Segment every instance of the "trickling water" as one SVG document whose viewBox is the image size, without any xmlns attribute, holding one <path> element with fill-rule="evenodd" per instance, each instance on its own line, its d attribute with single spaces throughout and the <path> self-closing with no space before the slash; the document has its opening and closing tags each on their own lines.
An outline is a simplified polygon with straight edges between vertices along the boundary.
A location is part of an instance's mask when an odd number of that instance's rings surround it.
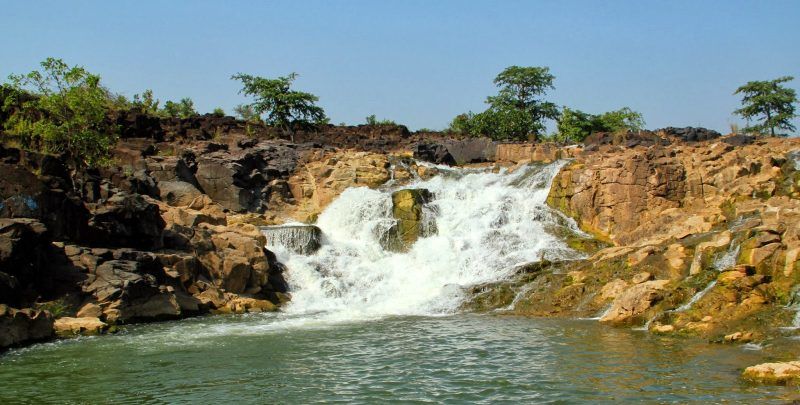
<svg viewBox="0 0 800 405">
<path fill-rule="evenodd" d="M 349 320 L 378 318 L 389 315 L 433 315 L 454 313 L 464 297 L 464 287 L 504 279 L 512 275 L 516 266 L 545 258 L 551 260 L 577 258 L 578 254 L 570 249 L 558 238 L 550 234 L 546 228 L 563 225 L 563 219 L 545 204 L 550 184 L 564 162 L 525 167 L 511 174 L 449 168 L 441 170 L 443 174 L 428 180 L 416 180 L 405 188 L 426 188 L 435 195 L 424 215 L 432 216 L 438 232 L 420 239 L 405 253 L 393 253 L 383 249 L 380 239 L 395 222 L 391 215 L 391 192 L 397 189 L 376 190 L 365 188 L 349 188 L 321 214 L 317 224 L 325 234 L 325 242 L 316 253 L 306 256 L 294 254 L 278 247 L 275 252 L 288 269 L 286 276 L 291 288 L 292 300 L 283 310 L 290 314 L 324 314 L 328 320 Z"/>
<path fill-rule="evenodd" d="M 278 226 L 271 226 L 260 228 L 267 239 L 267 247 L 273 249 L 281 248 L 288 251 L 299 254 L 308 254 L 317 250 L 321 243 L 321 233 L 318 227 L 297 223 L 299 224 L 289 224 Z"/>
<path fill-rule="evenodd" d="M 688 310 L 707 293 L 712 289 L 713 289 L 717 282 L 716 280 L 713 280 L 702 290 L 695 294 L 690 300 L 671 312 L 682 312 Z"/>
<path fill-rule="evenodd" d="M 712 265 L 714 269 L 718 271 L 722 271 L 735 266 L 740 250 L 740 244 L 733 241 L 729 246 L 728 250 L 724 253 L 718 256 L 714 261 Z"/>
</svg>

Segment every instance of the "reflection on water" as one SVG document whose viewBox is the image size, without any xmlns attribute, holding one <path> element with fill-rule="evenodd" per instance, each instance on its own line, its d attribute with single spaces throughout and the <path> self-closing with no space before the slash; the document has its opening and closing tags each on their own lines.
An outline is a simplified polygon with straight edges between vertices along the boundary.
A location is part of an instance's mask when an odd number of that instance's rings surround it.
<svg viewBox="0 0 800 405">
<path fill-rule="evenodd" d="M 733 346 L 713 345 L 698 341 L 645 335 L 624 329 L 613 329 L 589 322 L 464 315 L 437 317 L 397 317 L 373 321 L 335 324 L 294 319 L 281 314 L 211 317 L 132 327 L 120 335 L 44 344 L 0 356 L 0 403 L 34 402 L 195 403 L 237 402 L 242 403 L 304 403 L 337 400 L 352 402 L 379 403 L 387 401 L 484 402 L 510 402 L 643 400 L 653 402 L 789 400 L 800 398 L 797 391 L 786 387 L 753 386 L 742 383 L 737 376 L 743 367 L 763 361 L 763 353 Z"/>
</svg>

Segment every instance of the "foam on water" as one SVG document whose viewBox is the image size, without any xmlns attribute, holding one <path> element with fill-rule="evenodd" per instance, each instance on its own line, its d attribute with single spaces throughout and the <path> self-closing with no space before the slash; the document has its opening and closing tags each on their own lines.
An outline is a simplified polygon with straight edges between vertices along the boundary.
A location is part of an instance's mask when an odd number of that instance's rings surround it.
<svg viewBox="0 0 800 405">
<path fill-rule="evenodd" d="M 564 226 L 564 219 L 544 204 L 551 182 L 565 162 L 556 163 L 524 167 L 512 173 L 447 168 L 445 173 L 426 181 L 418 180 L 404 188 L 427 188 L 435 197 L 423 214 L 435 221 L 438 233 L 418 240 L 407 253 L 394 253 L 382 249 L 380 238 L 394 223 L 391 213 L 391 192 L 398 188 L 383 189 L 352 188 L 343 192 L 320 216 L 317 224 L 325 235 L 323 246 L 313 255 L 299 255 L 276 248 L 277 258 L 287 266 L 286 277 L 291 289 L 292 301 L 284 307 L 284 314 L 302 318 L 307 315 L 332 321 L 371 319 L 394 315 L 443 315 L 455 312 L 464 297 L 464 287 L 508 278 L 516 266 L 543 259 L 569 259 L 579 256 L 548 230 L 551 226 Z M 578 229 L 566 221 L 567 226 Z"/>
</svg>

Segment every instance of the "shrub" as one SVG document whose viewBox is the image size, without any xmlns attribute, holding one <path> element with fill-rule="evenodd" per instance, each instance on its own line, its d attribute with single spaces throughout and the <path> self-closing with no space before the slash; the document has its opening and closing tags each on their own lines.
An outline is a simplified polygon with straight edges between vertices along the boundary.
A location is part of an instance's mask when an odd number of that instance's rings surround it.
<svg viewBox="0 0 800 405">
<path fill-rule="evenodd" d="M 8 87 L 12 89 L 4 100 L 4 111 L 11 113 L 4 124 L 7 133 L 24 147 L 50 153 L 68 152 L 77 165 L 94 166 L 108 164 L 110 157 L 110 149 L 117 140 L 116 129 L 106 118 L 113 101 L 109 99 L 109 92 L 100 85 L 100 77 L 90 73 L 82 67 L 76 66 L 70 67 L 60 59 L 49 58 L 41 63 L 42 71 L 33 71 L 24 75 L 11 75 Z M 22 96 L 30 93 L 30 97 Z"/>
</svg>

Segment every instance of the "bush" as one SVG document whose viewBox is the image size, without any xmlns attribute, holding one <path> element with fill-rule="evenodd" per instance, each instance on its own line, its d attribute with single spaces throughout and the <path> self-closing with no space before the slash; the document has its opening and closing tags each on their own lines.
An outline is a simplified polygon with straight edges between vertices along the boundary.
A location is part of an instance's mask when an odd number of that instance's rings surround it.
<svg viewBox="0 0 800 405">
<path fill-rule="evenodd" d="M 176 118 L 188 118 L 194 116 L 198 114 L 194 107 L 193 101 L 189 98 L 184 98 L 177 102 L 167 101 L 164 106 L 163 112 L 166 116 Z"/>
<path fill-rule="evenodd" d="M 375 114 L 366 117 L 365 122 L 366 120 L 366 125 L 372 126 L 389 125 L 395 126 L 398 124 L 397 123 L 391 120 L 385 119 L 379 120 L 377 119 Z"/>
<path fill-rule="evenodd" d="M 594 115 L 564 107 L 558 122 L 558 133 L 554 139 L 563 142 L 581 142 L 589 135 L 596 132 L 610 132 L 631 131 L 640 130 L 644 126 L 644 122 L 640 113 L 634 111 L 627 107 L 597 115 Z"/>
<path fill-rule="evenodd" d="M 4 95 L 3 110 L 9 115 L 4 125 L 8 136 L 14 139 L 24 147 L 50 153 L 68 152 L 77 165 L 94 166 L 107 164 L 110 159 L 110 148 L 115 144 L 117 128 L 110 123 L 107 116 L 113 102 L 109 97 L 110 93 L 100 85 L 100 77 L 78 66 L 70 67 L 60 59 L 49 58 L 41 63 L 43 71 L 33 71 L 24 75 L 11 75 L 8 86 L 13 90 Z"/>
</svg>

